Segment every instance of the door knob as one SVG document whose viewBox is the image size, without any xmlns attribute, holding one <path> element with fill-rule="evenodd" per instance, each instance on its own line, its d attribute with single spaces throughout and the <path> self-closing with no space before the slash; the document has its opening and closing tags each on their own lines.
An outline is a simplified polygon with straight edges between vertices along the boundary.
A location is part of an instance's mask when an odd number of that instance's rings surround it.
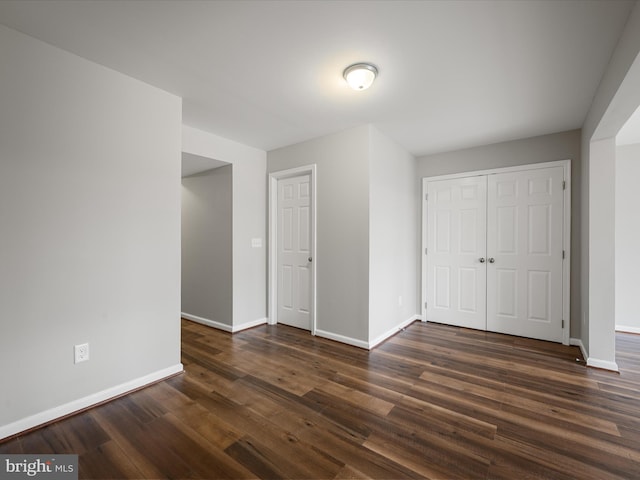
<svg viewBox="0 0 640 480">
<path fill-rule="evenodd" d="M 312 262 L 312 257 L 308 257 L 308 262 Z"/>
<path fill-rule="evenodd" d="M 493 258 L 489 258 L 488 261 L 490 263 L 494 263 L 495 261 L 495 259 Z"/>
<path fill-rule="evenodd" d="M 483 257 L 482 256 L 479 260 L 480 263 L 485 263 L 485 258 Z"/>
</svg>

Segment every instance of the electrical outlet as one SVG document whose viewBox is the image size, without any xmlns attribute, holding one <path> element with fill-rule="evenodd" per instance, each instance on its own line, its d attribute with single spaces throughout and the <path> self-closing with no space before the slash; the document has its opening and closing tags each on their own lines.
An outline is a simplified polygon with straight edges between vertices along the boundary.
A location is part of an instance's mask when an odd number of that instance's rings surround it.
<svg viewBox="0 0 640 480">
<path fill-rule="evenodd" d="M 89 359 L 89 343 L 74 345 L 74 363 L 78 363 L 90 360 Z"/>
</svg>

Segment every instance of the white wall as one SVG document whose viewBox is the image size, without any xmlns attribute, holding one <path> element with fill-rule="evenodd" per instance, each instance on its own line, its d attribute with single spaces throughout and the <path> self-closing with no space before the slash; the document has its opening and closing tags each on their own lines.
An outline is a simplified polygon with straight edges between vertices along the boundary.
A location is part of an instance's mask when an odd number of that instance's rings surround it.
<svg viewBox="0 0 640 480">
<path fill-rule="evenodd" d="M 612 219 L 615 209 L 614 191 L 610 188 L 615 176 L 615 135 L 640 104 L 640 6 L 636 2 L 597 90 L 582 128 L 582 146 L 584 174 L 582 180 L 582 235 L 584 244 L 582 250 L 582 312 L 583 316 L 582 341 L 587 351 L 589 365 L 617 370 L 615 359 L 615 270 L 612 263 L 602 271 L 598 269 L 615 260 L 615 244 L 611 239 Z"/>
<path fill-rule="evenodd" d="M 181 99 L 165 92 L 1 26 L 0 30 L 0 262 L 0 439 L 166 375 L 180 371 L 180 187 Z M 73 365 L 73 345 L 88 342 L 90 346 L 90 361 Z"/>
<path fill-rule="evenodd" d="M 367 345 L 369 337 L 369 151 L 370 126 L 361 126 L 331 135 L 268 152 L 268 173 L 311 164 L 317 164 L 317 239 L 315 264 L 317 281 L 316 326 L 318 335 L 338 337 L 356 344 Z"/>
<path fill-rule="evenodd" d="M 232 164 L 182 178 L 182 313 L 212 322 L 214 326 L 230 331 L 233 325 L 232 308 L 233 303 L 232 284 Z"/>
<path fill-rule="evenodd" d="M 370 232 L 369 245 L 369 342 L 375 344 L 378 339 L 386 338 L 389 332 L 394 332 L 399 325 L 415 319 L 419 311 L 419 227 L 420 223 L 419 208 L 420 197 L 415 158 L 398 145 L 380 133 L 377 129 L 372 127 L 370 141 L 369 228 Z"/>
<path fill-rule="evenodd" d="M 581 230 L 582 206 L 580 189 L 582 172 L 580 145 L 580 129 L 512 141 L 421 157 L 417 159 L 418 176 L 421 178 L 431 176 L 479 170 L 514 166 L 561 160 L 571 159 L 572 231 L 571 247 L 572 255 L 571 272 L 571 313 L 570 334 L 572 338 L 579 338 L 581 334 L 581 285 L 582 281 L 580 255 L 582 245 Z"/>
<path fill-rule="evenodd" d="M 459 173 L 470 171 L 499 168 L 570 159 L 572 160 L 572 183 L 576 183 L 579 170 L 580 144 L 580 129 L 563 132 L 474 147 L 465 149 L 424 156 L 417 159 L 418 177 L 422 177 Z"/>
<path fill-rule="evenodd" d="M 638 179 L 640 179 L 640 144 L 617 146 L 616 153 L 615 176 L 615 317 L 616 329 L 633 332 L 640 333 L 640 311 L 638 307 L 640 260 L 640 216 L 638 212 L 640 205 L 638 194 Z"/>
<path fill-rule="evenodd" d="M 590 175 L 592 179 L 589 189 L 589 209 L 590 215 L 589 244 L 592 253 L 589 257 L 589 271 L 593 273 L 590 279 L 589 310 L 591 314 L 589 354 L 587 361 L 589 365 L 617 370 L 615 363 L 615 338 L 614 334 L 615 318 L 615 138 L 609 138 L 591 142 L 590 147 Z M 605 318 L 605 314 L 611 316 Z"/>
<path fill-rule="evenodd" d="M 182 151 L 189 153 L 226 162 L 233 165 L 232 184 L 233 285 L 233 331 L 266 322 L 267 277 L 266 242 L 267 189 L 266 168 L 266 152 L 184 125 L 182 133 L 183 138 Z M 262 247 L 252 248 L 252 238 L 262 239 Z"/>
</svg>

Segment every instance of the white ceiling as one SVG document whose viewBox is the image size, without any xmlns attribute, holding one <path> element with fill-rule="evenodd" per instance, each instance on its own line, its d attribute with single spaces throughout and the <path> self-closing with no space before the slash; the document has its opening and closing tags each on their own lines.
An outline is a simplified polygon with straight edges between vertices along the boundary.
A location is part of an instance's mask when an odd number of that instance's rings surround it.
<svg viewBox="0 0 640 480">
<path fill-rule="evenodd" d="M 56 1 L 0 1 L 0 23 L 184 97 L 183 123 L 260 149 L 269 150 L 369 122 L 415 155 L 419 155 L 580 128 L 601 77 L 634 2 L 625 0 L 399 1 Z M 371 61 L 379 67 L 379 78 L 371 89 L 360 93 L 349 90 L 341 77 L 344 67 L 359 61 Z"/>
</svg>

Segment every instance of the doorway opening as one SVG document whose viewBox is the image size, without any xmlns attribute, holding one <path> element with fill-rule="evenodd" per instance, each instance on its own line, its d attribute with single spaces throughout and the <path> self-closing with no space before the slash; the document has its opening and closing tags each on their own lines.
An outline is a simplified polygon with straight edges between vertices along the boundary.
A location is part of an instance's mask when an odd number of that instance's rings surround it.
<svg viewBox="0 0 640 480">
<path fill-rule="evenodd" d="M 640 205 L 637 195 L 637 182 L 640 177 L 640 105 L 616 135 L 615 174 L 615 338 L 615 359 L 620 371 L 630 370 L 637 372 L 637 366 L 640 359 L 640 316 L 637 309 L 637 273 L 640 269 L 640 254 L 637 247 L 640 243 L 640 217 L 637 213 Z"/>
<path fill-rule="evenodd" d="M 181 239 L 182 256 L 181 261 L 181 316 L 186 319 L 231 332 L 233 327 L 232 222 L 232 164 L 183 152 L 182 189 Z"/>
</svg>

